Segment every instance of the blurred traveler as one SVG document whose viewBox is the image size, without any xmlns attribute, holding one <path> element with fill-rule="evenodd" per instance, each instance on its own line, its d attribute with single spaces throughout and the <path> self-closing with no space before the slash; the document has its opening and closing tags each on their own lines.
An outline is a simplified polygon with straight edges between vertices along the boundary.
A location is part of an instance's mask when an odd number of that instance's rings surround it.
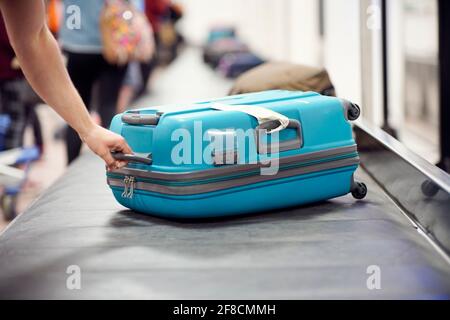
<svg viewBox="0 0 450 320">
<path fill-rule="evenodd" d="M 129 62 L 123 84 L 120 90 L 119 96 L 117 104 L 117 113 L 121 113 L 125 111 L 135 99 L 139 97 L 145 90 L 146 82 L 143 78 L 143 69 L 152 66 L 152 57 L 147 61 L 140 62 L 134 61 Z M 145 11 L 145 0 L 132 0 L 130 1 L 139 12 L 144 13 Z M 154 52 L 154 46 L 153 31 L 150 36 L 148 36 L 152 38 L 147 40 L 151 42 L 152 48 L 152 56 Z M 147 25 L 150 22 L 146 21 Z M 149 26 L 148 26 L 151 30 L 153 29 Z M 146 76 L 149 77 L 149 74 Z"/>
<path fill-rule="evenodd" d="M 160 26 L 163 21 L 168 14 L 170 6 L 170 0 L 145 0 L 145 13 L 152 27 L 154 36 L 155 48 L 155 57 L 151 62 L 146 64 L 144 63 L 141 64 L 141 72 L 143 81 L 143 85 L 139 93 L 140 95 L 145 93 L 145 91 L 148 86 L 148 82 L 152 72 L 156 66 L 158 62 L 158 54 L 160 45 L 159 36 Z"/>
<path fill-rule="evenodd" d="M 114 160 L 110 152 L 114 150 L 131 154 L 131 150 L 123 138 L 95 124 L 92 120 L 81 97 L 77 92 L 64 66 L 62 57 L 56 41 L 49 30 L 46 24 L 45 6 L 44 1 L 14 0 L 0 0 L 0 9 L 3 15 L 10 40 L 22 69 L 29 82 L 37 93 L 67 121 L 71 127 L 75 129 L 82 140 L 86 142 L 90 149 L 102 158 L 110 169 L 124 166 L 126 162 Z M 94 26 L 88 17 L 92 12 L 95 1 L 74 0 L 74 5 L 80 7 L 84 5 L 89 5 L 81 16 L 83 27 L 70 35 L 66 40 L 74 40 L 65 45 L 76 44 L 85 49 L 89 48 L 93 49 L 98 44 L 95 32 L 88 37 L 84 38 L 80 35 Z M 78 70 L 73 70 L 81 77 L 78 81 L 83 81 L 83 73 Z M 79 68 L 88 68 L 88 65 L 79 63 Z M 84 55 L 77 56 L 78 60 L 83 60 Z M 72 68 L 74 69 L 75 61 L 72 61 Z M 107 93 L 114 95 L 113 91 Z M 90 65 L 96 69 L 99 67 Z M 111 109 L 115 109 L 115 103 Z M 84 94 L 88 95 L 86 89 Z"/>
<path fill-rule="evenodd" d="M 102 54 L 103 50 L 100 28 L 100 16 L 106 0 L 63 0 L 65 17 L 59 35 L 59 40 L 62 47 L 67 56 L 67 70 L 86 107 L 91 110 L 92 103 L 91 99 L 94 84 L 97 84 L 97 104 L 98 108 L 97 112 L 100 116 L 103 127 L 108 126 L 115 114 L 119 91 L 126 73 L 126 65 L 118 65 L 107 62 Z M 78 157 L 82 143 L 76 131 L 69 127 L 66 134 L 67 157 L 69 163 Z M 76 19 L 80 20 L 78 25 Z"/>
<path fill-rule="evenodd" d="M 145 12 L 152 26 L 155 35 L 157 35 L 159 31 L 161 25 L 169 14 L 171 2 L 170 0 L 145 0 Z"/>
<path fill-rule="evenodd" d="M 35 107 L 40 101 L 39 97 L 37 96 L 27 82 L 21 70 L 9 41 L 2 16 L 0 13 L 0 114 L 9 117 L 9 124 L 1 148 L 5 150 L 22 147 L 25 129 L 28 123 L 32 125 L 36 145 L 42 152 L 43 144 L 42 134 L 39 120 L 35 111 Z"/>
</svg>

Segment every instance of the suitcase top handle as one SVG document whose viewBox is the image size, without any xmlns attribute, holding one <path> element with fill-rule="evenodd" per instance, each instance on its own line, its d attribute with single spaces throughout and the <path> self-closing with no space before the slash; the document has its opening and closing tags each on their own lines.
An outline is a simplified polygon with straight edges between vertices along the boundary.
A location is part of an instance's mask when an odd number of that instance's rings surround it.
<svg viewBox="0 0 450 320">
<path fill-rule="evenodd" d="M 161 116 L 162 113 L 150 114 L 142 114 L 136 111 L 134 112 L 128 112 L 123 114 L 121 118 L 122 122 L 131 125 L 157 125 Z"/>
<path fill-rule="evenodd" d="M 289 123 L 287 129 L 296 129 L 296 138 L 280 142 L 277 144 L 273 143 L 269 145 L 263 143 L 261 137 L 269 132 L 266 128 L 277 124 L 271 123 L 277 121 L 272 121 L 259 125 L 255 130 L 255 135 L 257 150 L 258 154 L 265 154 L 275 152 L 280 152 L 294 150 L 302 148 L 303 144 L 303 138 L 302 134 L 301 125 L 299 121 L 294 119 L 289 119 Z M 274 148 L 275 145 L 278 148 Z"/>
<path fill-rule="evenodd" d="M 266 154 L 272 150 L 279 152 L 300 149 L 303 145 L 303 139 L 301 125 L 299 121 L 294 119 L 291 119 L 275 111 L 255 105 L 229 105 L 217 103 L 211 105 L 213 109 L 224 111 L 237 111 L 245 113 L 257 119 L 259 124 L 255 129 L 255 141 L 257 148 L 258 154 Z M 278 150 L 273 147 L 277 146 L 273 143 L 269 145 L 262 143 L 262 135 L 275 133 L 286 129 L 296 129 L 296 135 L 295 139 L 292 139 L 278 143 Z"/>
<path fill-rule="evenodd" d="M 257 119 L 260 126 L 265 126 L 261 129 L 267 128 L 268 132 L 266 133 L 274 133 L 286 129 L 289 125 L 290 119 L 287 117 L 275 111 L 260 106 L 250 105 L 230 105 L 218 103 L 214 103 L 211 107 L 214 109 L 222 111 L 236 111 L 245 113 Z M 278 126 L 274 127 L 275 124 L 278 124 Z"/>
</svg>

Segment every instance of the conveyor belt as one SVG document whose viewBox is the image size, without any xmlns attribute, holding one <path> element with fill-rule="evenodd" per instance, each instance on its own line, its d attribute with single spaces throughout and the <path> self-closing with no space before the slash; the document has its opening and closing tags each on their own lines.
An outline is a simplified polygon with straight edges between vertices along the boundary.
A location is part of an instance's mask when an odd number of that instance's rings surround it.
<svg viewBox="0 0 450 320">
<path fill-rule="evenodd" d="M 357 179 L 365 182 L 369 189 L 368 198 L 359 202 L 348 196 L 309 206 L 236 218 L 196 222 L 169 221 L 131 212 L 117 204 L 107 186 L 103 164 L 91 154 L 85 154 L 68 171 L 68 172 L 8 228 L 0 237 L 0 298 L 64 298 L 75 299 L 106 298 L 195 299 L 229 299 L 372 298 L 450 298 L 450 266 L 445 258 L 369 175 L 361 169 L 357 173 Z M 74 264 L 81 268 L 81 290 L 66 289 L 67 268 Z M 381 271 L 381 290 L 367 289 L 367 267 L 377 265 Z"/>
</svg>

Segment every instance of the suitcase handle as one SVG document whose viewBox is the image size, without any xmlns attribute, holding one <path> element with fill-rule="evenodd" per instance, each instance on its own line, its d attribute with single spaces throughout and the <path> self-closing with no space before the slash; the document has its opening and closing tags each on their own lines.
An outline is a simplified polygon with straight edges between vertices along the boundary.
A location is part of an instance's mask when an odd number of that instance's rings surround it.
<svg viewBox="0 0 450 320">
<path fill-rule="evenodd" d="M 299 121 L 294 119 L 289 119 L 289 125 L 283 130 L 290 129 L 296 129 L 296 138 L 291 140 L 284 141 L 279 143 L 279 152 L 300 149 L 303 145 L 303 138 L 302 134 L 301 125 Z M 260 138 L 262 134 L 267 134 L 267 131 L 274 130 L 280 126 L 280 122 L 277 120 L 273 120 L 260 124 L 255 130 L 255 135 L 256 143 L 258 154 L 267 154 L 270 149 L 271 151 L 271 145 L 261 143 Z"/>
<path fill-rule="evenodd" d="M 135 162 L 142 163 L 147 165 L 151 165 L 152 163 L 152 155 L 151 153 L 146 157 L 139 156 L 135 154 L 126 154 L 119 152 L 111 152 L 111 156 L 112 155 L 114 159 L 124 161 Z"/>
<path fill-rule="evenodd" d="M 159 121 L 161 114 L 143 114 L 137 113 L 131 112 L 133 113 L 127 113 L 123 114 L 121 118 L 122 122 L 127 124 L 134 125 L 157 125 Z"/>
</svg>

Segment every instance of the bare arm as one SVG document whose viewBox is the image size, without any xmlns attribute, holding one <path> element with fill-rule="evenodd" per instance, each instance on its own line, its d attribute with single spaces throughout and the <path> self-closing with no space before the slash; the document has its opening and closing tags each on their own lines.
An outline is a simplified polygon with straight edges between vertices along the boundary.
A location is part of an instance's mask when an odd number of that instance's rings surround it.
<svg viewBox="0 0 450 320">
<path fill-rule="evenodd" d="M 110 150 L 132 153 L 123 138 L 94 124 L 81 98 L 72 83 L 64 66 L 61 53 L 56 41 L 45 24 L 45 5 L 43 0 L 0 0 L 0 7 L 6 26 L 10 40 L 26 78 L 39 96 L 49 105 L 71 126 L 77 131 L 80 136 L 96 154 L 103 158 L 110 168 L 124 166 L 124 162 L 114 160 L 110 154 Z"/>
</svg>

